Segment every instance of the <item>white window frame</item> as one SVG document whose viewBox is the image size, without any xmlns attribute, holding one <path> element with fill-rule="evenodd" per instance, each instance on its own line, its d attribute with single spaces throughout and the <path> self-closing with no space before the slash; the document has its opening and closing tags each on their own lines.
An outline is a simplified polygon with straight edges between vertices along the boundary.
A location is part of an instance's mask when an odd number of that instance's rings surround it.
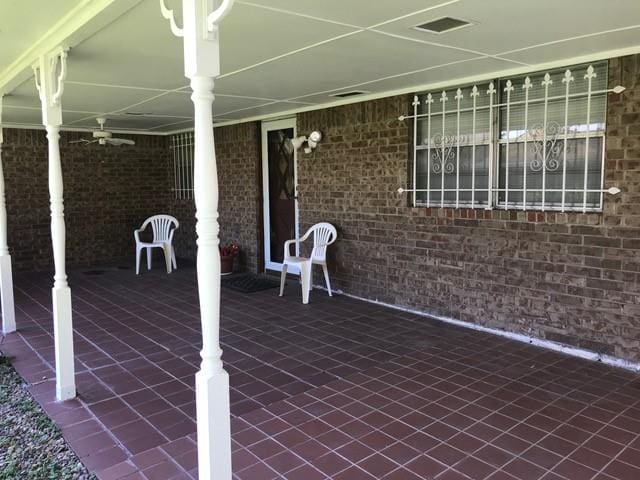
<svg viewBox="0 0 640 480">
<path fill-rule="evenodd" d="M 541 85 L 545 89 L 543 97 L 529 100 L 529 88 L 519 82 L 517 86 L 525 91 L 525 101 L 511 102 L 510 93 L 515 87 L 508 79 L 496 79 L 489 82 L 486 91 L 473 84 L 469 94 L 473 97 L 473 108 L 460 109 L 462 89 L 458 88 L 453 99 L 448 98 L 447 93 L 451 88 L 443 90 L 441 94 L 427 93 L 424 102 L 427 112 L 420 113 L 420 96 L 414 95 L 412 105 L 414 114 L 399 119 L 413 119 L 413 142 L 412 189 L 412 206 L 419 207 L 503 209 L 510 210 L 601 212 L 603 207 L 605 168 L 605 132 L 592 133 L 588 128 L 583 134 L 573 134 L 570 139 L 584 139 L 587 147 L 591 138 L 602 137 L 602 146 L 599 189 L 588 189 L 589 175 L 587 157 L 589 149 L 585 147 L 584 178 L 583 189 L 570 189 L 566 188 L 567 142 L 569 100 L 578 97 L 587 97 L 586 126 L 591 124 L 591 99 L 597 95 L 605 95 L 605 130 L 606 126 L 606 95 L 610 92 L 620 93 L 625 87 L 606 88 L 599 90 L 592 90 L 592 80 L 596 75 L 592 65 L 579 65 L 566 70 L 562 81 L 566 88 L 563 96 L 549 96 L 548 89 L 550 77 L 547 72 Z M 530 104 L 544 102 L 542 158 L 546 159 L 547 107 L 549 100 L 563 99 L 565 104 L 565 123 L 563 131 L 562 176 L 562 190 L 546 188 L 547 161 L 542 162 L 542 189 L 527 189 L 526 181 L 528 165 L 526 157 L 527 138 L 530 134 L 525 134 L 523 188 L 500 188 L 500 146 L 506 144 L 507 153 L 511 139 L 500 139 L 500 111 L 505 106 L 508 130 L 510 108 L 514 105 L 525 104 L 525 128 L 527 132 L 527 109 Z M 439 173 L 433 173 L 442 177 L 439 201 L 431 202 L 431 193 L 439 190 L 431 187 L 431 164 L 451 157 L 451 150 L 455 150 L 455 161 L 458 168 L 460 160 L 460 113 L 472 111 L 472 189 L 460 189 L 460 170 L 456 167 L 456 188 L 444 188 L 445 169 L 442 163 Z M 488 176 L 486 188 L 476 188 L 475 176 L 476 172 L 476 115 L 489 115 Z M 427 150 L 427 188 L 417 188 L 417 157 L 420 150 Z M 457 115 L 457 135 L 449 135 L 456 143 L 449 146 L 445 156 L 445 115 Z M 440 146 L 432 146 L 431 117 L 442 116 L 443 129 Z M 587 92 L 571 92 L 572 74 L 583 75 L 587 83 Z M 583 206 L 565 205 L 565 197 L 568 192 L 580 192 L 583 197 Z M 427 120 L 427 144 L 418 144 L 419 131 L 417 123 L 421 120 Z M 561 191 L 562 195 L 561 205 L 546 204 L 545 193 Z M 542 201 L 538 204 L 527 203 L 525 192 L 542 192 Z M 518 204 L 509 204 L 509 193 L 520 192 L 523 200 Z M 588 193 L 599 193 L 599 203 L 594 207 L 587 203 Z M 459 199 L 461 191 L 471 191 L 471 203 L 461 204 Z M 488 104 L 476 108 L 476 97 L 483 94 L 488 96 Z M 475 192 L 487 192 L 487 203 L 476 202 Z M 439 159 L 430 160 L 431 150 L 442 148 Z M 453 100 L 458 102 L 456 110 L 447 110 L 445 105 Z M 445 200 L 446 192 L 456 192 L 455 201 Z M 505 80 L 505 94 L 501 97 L 495 87 L 501 86 Z M 505 186 L 508 187 L 509 164 L 507 156 Z M 419 201 L 418 192 L 427 192 L 426 201 Z M 442 108 L 431 108 L 436 102 L 436 95 Z M 500 193 L 504 193 L 504 201 L 499 201 Z M 529 77 L 525 77 L 524 83 L 530 82 Z M 532 72 L 532 76 L 543 72 Z"/>
</svg>

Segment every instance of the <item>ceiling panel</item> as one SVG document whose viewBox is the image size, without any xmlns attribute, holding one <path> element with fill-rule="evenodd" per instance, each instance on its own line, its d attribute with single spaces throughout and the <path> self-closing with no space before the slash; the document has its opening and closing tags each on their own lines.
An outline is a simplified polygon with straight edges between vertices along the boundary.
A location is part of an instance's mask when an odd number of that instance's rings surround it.
<svg viewBox="0 0 640 480">
<path fill-rule="evenodd" d="M 405 72 L 458 60 L 473 58 L 472 54 L 438 47 L 430 47 L 368 32 L 363 32 L 293 55 L 262 65 L 251 70 L 218 80 L 217 85 L 220 93 L 239 95 L 251 95 L 263 97 L 285 99 L 298 97 L 320 91 L 337 89 L 353 84 L 374 80 L 394 74 Z"/>
<path fill-rule="evenodd" d="M 167 21 L 162 19 L 157 0 L 146 0 L 103 30 L 73 49 L 69 56 L 69 79 L 75 81 L 168 89 L 176 89 L 189 83 L 183 72 L 183 53 L 182 40 L 171 35 Z M 234 7 L 221 26 L 221 68 L 223 73 L 246 67 L 256 63 L 354 30 L 350 28 L 240 4 Z"/>
<path fill-rule="evenodd" d="M 403 89 L 412 90 L 422 89 L 426 84 L 449 83 L 455 84 L 456 80 L 485 74 L 518 66 L 513 63 L 488 57 L 480 59 L 475 59 L 411 74 L 404 76 L 386 79 L 354 87 L 353 90 L 361 90 L 373 94 Z M 318 103 L 339 100 L 334 97 L 330 97 L 328 93 L 303 97 L 297 100 L 308 101 Z"/>
<path fill-rule="evenodd" d="M 628 48 L 636 46 L 640 43 L 640 27 L 637 28 L 604 34 L 536 47 L 505 55 L 504 57 L 520 61 L 527 61 L 531 63 L 545 63 L 565 59 L 569 63 L 576 63 L 572 59 L 576 57 L 593 54 L 604 51 L 622 48 Z"/>
<path fill-rule="evenodd" d="M 62 103 L 64 109 L 73 110 L 78 110 L 104 113 L 124 108 L 135 103 L 142 102 L 158 95 L 158 92 L 143 90 L 118 87 L 100 86 L 73 84 L 68 84 L 65 88 Z"/>
<path fill-rule="evenodd" d="M 157 91 L 134 89 L 118 87 L 78 84 L 66 82 L 62 98 L 62 105 L 64 110 L 104 113 L 126 107 L 135 103 L 144 101 L 158 95 Z M 39 107 L 40 105 L 33 77 L 16 88 L 6 99 L 7 105 L 22 106 L 32 106 Z"/>
<path fill-rule="evenodd" d="M 10 124 L 14 124 L 29 125 L 35 127 L 42 127 L 42 118 L 40 109 L 24 108 L 18 108 L 10 107 L 5 105 L 3 109 L 3 123 Z M 65 124 L 78 120 L 86 116 L 86 113 L 63 112 L 63 120 Z"/>
<path fill-rule="evenodd" d="M 178 130 L 186 130 L 193 129 L 194 125 L 193 120 L 187 120 L 179 122 L 160 126 L 152 129 L 155 132 L 174 132 Z M 214 118 L 214 125 L 217 123 L 229 121 L 233 121 L 235 119 L 224 117 Z"/>
<path fill-rule="evenodd" d="M 408 17 L 378 28 L 383 31 L 431 42 L 436 42 L 490 54 L 498 53 L 595 32 L 640 24 L 640 9 L 638 0 L 538 0 L 534 1 L 476 0 L 462 0 L 440 9 Z M 449 32 L 438 34 L 415 30 L 411 27 L 442 17 L 444 15 L 478 23 L 477 24 Z"/>
<path fill-rule="evenodd" d="M 195 126 L 193 120 L 185 120 L 178 122 L 154 127 L 150 130 L 157 132 L 173 132 L 177 130 L 186 129 L 191 129 Z"/>
<path fill-rule="evenodd" d="M 69 54 L 68 65 L 68 80 L 104 84 L 172 89 L 181 87 L 188 83 L 184 76 L 182 40 L 173 36 L 170 31 L 168 23 L 162 18 L 157 1 L 145 0 L 102 30 L 72 49 Z"/>
<path fill-rule="evenodd" d="M 236 112 L 225 113 L 223 118 L 230 119 L 237 119 L 253 117 L 263 115 L 270 115 L 274 113 L 289 111 L 301 107 L 302 104 L 290 102 L 277 102 L 275 103 L 263 105 Z"/>
<path fill-rule="evenodd" d="M 24 82 L 10 93 L 3 98 L 4 105 L 9 106 L 34 107 L 40 107 L 40 100 L 39 100 L 33 76 Z"/>
<path fill-rule="evenodd" d="M 149 114 L 153 114 L 181 116 L 192 118 L 194 108 L 190 96 L 191 92 L 171 92 L 141 104 L 129 109 L 125 109 L 126 112 L 140 112 Z M 228 111 L 242 109 L 267 103 L 271 101 L 238 97 L 227 97 L 216 93 L 213 105 L 214 116 Z"/>
<path fill-rule="evenodd" d="M 0 71 L 2 71 L 27 49 L 31 46 L 59 20 L 78 4 L 78 0 L 0 0 Z"/>
<path fill-rule="evenodd" d="M 356 29 L 296 16 L 286 13 L 269 10 L 236 3 L 229 14 L 220 25 L 221 50 L 221 70 L 223 74 L 308 46 L 327 39 L 355 31 Z"/>
<path fill-rule="evenodd" d="M 363 27 L 367 27 L 420 10 L 431 9 L 439 5 L 452 2 L 445 0 L 410 0 L 394 1 L 350 0 L 346 2 L 342 0 L 251 0 L 238 2 L 244 4 L 253 4 L 316 17 Z"/>
</svg>

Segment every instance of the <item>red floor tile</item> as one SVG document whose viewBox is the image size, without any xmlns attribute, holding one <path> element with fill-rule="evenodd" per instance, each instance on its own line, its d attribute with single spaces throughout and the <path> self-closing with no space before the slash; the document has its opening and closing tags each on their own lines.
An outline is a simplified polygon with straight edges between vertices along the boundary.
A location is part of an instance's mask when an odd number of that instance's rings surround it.
<svg viewBox="0 0 640 480">
<path fill-rule="evenodd" d="M 640 401 L 635 374 L 508 340 L 342 297 L 317 296 L 304 307 L 296 294 L 278 298 L 274 289 L 248 295 L 222 290 L 222 341 L 224 366 L 230 374 L 234 478 L 238 480 L 301 479 L 468 480 L 581 479 L 640 479 Z M 200 363 L 201 338 L 194 269 L 182 268 L 168 276 L 157 270 L 136 277 L 131 270 L 107 269 L 103 276 L 88 276 L 76 271 L 70 275 L 74 305 L 78 400 L 57 404 L 52 379 L 29 387 L 32 394 L 41 402 L 87 465 L 103 479 L 125 478 L 129 480 L 194 478 L 196 467 L 194 374 Z M 16 368 L 28 382 L 53 373 L 53 355 L 50 314 L 43 306 L 50 303 L 50 278 L 38 274 L 15 276 L 19 333 L 8 336 L 3 346 L 13 357 Z"/>
</svg>

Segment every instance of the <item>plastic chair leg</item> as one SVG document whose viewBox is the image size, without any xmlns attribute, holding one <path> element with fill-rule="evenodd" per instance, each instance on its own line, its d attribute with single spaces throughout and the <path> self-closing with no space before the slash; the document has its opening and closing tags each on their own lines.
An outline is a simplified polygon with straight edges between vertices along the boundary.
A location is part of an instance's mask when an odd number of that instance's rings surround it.
<svg viewBox="0 0 640 480">
<path fill-rule="evenodd" d="M 302 294 L 303 304 L 308 304 L 311 280 L 311 262 L 304 262 L 300 264 L 300 272 L 302 283 Z"/>
<path fill-rule="evenodd" d="M 167 244 L 164 244 L 162 248 L 163 250 L 165 262 L 166 269 L 167 273 L 171 273 L 172 269 L 172 263 L 171 246 Z"/>
<path fill-rule="evenodd" d="M 280 291 L 279 296 L 282 297 L 284 293 L 284 289 L 287 271 L 288 267 L 286 263 L 282 266 L 281 278 L 280 285 Z"/>
<path fill-rule="evenodd" d="M 173 267 L 173 269 L 177 269 L 177 265 L 175 251 L 175 247 L 174 249 L 172 245 L 171 250 L 171 255 Z"/>
<path fill-rule="evenodd" d="M 139 275 L 140 263 L 140 258 L 141 248 L 137 247 L 136 248 L 136 275 Z"/>
<path fill-rule="evenodd" d="M 332 294 L 329 277 L 327 265 L 325 264 L 322 265 L 327 289 L 329 296 L 332 296 Z"/>
<path fill-rule="evenodd" d="M 146 247 L 147 255 L 147 264 L 148 270 L 151 270 L 152 266 L 152 250 L 150 247 Z"/>
</svg>

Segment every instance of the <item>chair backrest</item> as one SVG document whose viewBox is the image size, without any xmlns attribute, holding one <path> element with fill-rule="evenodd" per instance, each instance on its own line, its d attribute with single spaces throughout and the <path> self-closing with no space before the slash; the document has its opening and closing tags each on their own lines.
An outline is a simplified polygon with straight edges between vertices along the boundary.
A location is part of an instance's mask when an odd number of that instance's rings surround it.
<svg viewBox="0 0 640 480">
<path fill-rule="evenodd" d="M 161 214 L 152 216 L 146 219 L 144 223 L 142 224 L 141 229 L 145 229 L 148 224 L 151 224 L 153 232 L 153 241 L 156 242 L 167 241 L 169 240 L 172 229 L 179 227 L 179 223 L 175 217 L 169 215 Z"/>
<path fill-rule="evenodd" d="M 322 222 L 314 225 L 308 230 L 305 236 L 313 232 L 314 246 L 313 259 L 316 260 L 322 261 L 326 260 L 326 256 L 327 246 L 335 241 L 337 237 L 337 233 L 336 228 L 331 224 L 326 222 Z"/>
</svg>

